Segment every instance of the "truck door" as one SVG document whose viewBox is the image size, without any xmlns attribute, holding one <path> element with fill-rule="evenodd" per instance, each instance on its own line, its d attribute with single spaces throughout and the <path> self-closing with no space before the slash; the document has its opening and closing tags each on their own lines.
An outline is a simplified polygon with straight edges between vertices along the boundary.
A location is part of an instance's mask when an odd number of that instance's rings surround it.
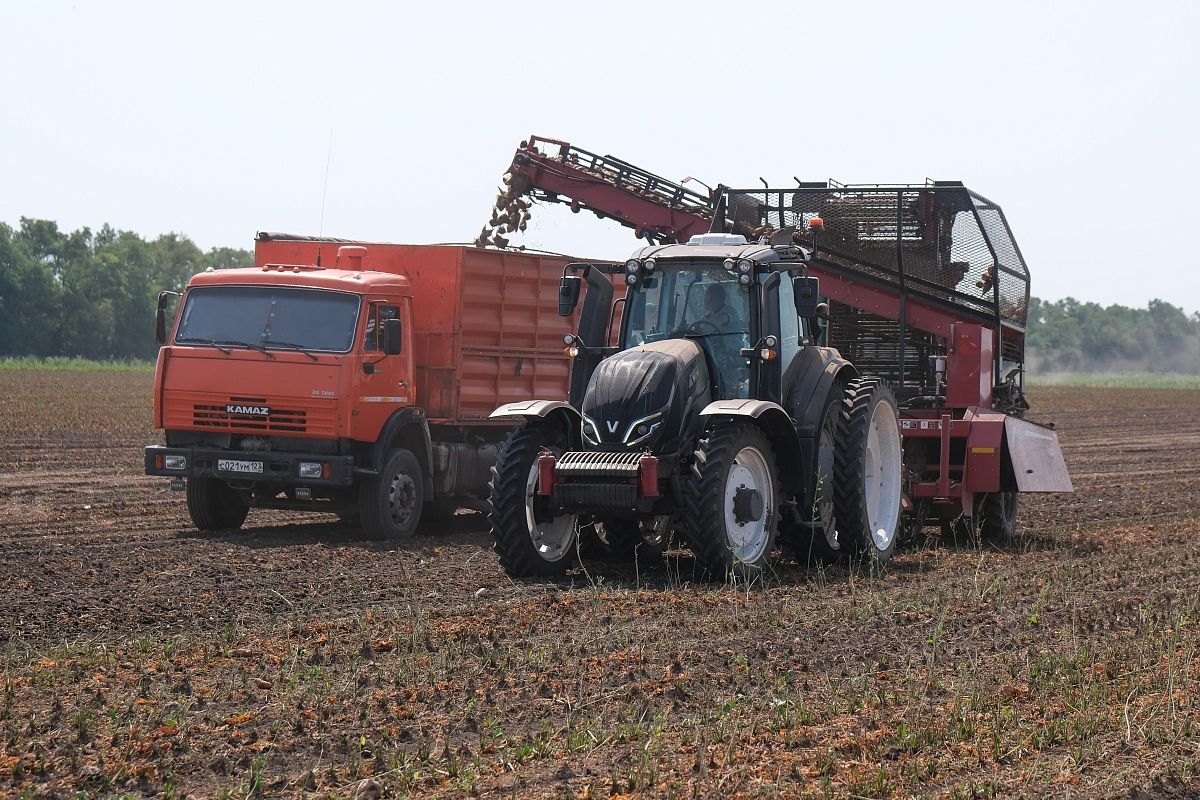
<svg viewBox="0 0 1200 800">
<path fill-rule="evenodd" d="M 357 390 L 353 399 L 357 411 L 359 436 L 354 437 L 362 441 L 374 441 L 386 421 L 396 409 L 412 405 L 415 401 L 415 389 L 413 385 L 413 346 L 411 308 L 409 297 L 384 300 L 372 300 L 367 305 L 360 348 L 361 367 L 358 371 Z M 383 347 L 383 334 L 384 320 L 399 319 L 401 323 L 401 352 L 397 355 L 386 356 Z"/>
</svg>

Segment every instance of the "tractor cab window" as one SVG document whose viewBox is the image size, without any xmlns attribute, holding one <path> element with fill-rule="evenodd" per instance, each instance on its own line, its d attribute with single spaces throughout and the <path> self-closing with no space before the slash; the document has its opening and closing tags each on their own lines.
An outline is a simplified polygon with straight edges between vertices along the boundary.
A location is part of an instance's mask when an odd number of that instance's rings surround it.
<svg viewBox="0 0 1200 800">
<path fill-rule="evenodd" d="M 363 342 L 365 351 L 382 351 L 382 320 L 399 318 L 399 308 L 392 306 L 386 306 L 376 303 L 369 307 Z"/>
<path fill-rule="evenodd" d="M 630 347 L 671 338 L 691 338 L 706 350 L 715 369 L 718 394 L 724 399 L 748 397 L 749 366 L 739 351 L 749 345 L 751 286 L 740 285 L 735 275 L 722 267 L 689 266 L 680 268 L 667 267 L 642 278 L 631 290 L 624 346 Z"/>
</svg>

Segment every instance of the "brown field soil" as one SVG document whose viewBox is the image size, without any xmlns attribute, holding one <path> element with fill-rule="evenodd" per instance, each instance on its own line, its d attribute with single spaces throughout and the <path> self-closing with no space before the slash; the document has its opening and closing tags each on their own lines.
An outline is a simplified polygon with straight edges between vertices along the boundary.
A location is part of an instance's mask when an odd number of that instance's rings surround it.
<svg viewBox="0 0 1200 800">
<path fill-rule="evenodd" d="M 954 547 L 933 537 L 906 550 L 883 570 L 804 568 L 783 559 L 764 585 L 747 588 L 695 584 L 687 553 L 635 568 L 597 563 L 559 583 L 513 583 L 499 569 L 481 516 L 462 513 L 450 526 L 398 546 L 364 541 L 334 518 L 254 511 L 241 532 L 202 535 L 190 526 L 182 495 L 141 474 L 141 446 L 160 439 L 149 423 L 149 374 L 0 372 L 0 639 L 4 652 L 0 724 L 0 796 L 449 797 L 894 797 L 917 796 L 1195 797 L 1200 765 L 1200 420 L 1200 392 L 1044 388 L 1033 392 L 1034 418 L 1057 423 L 1077 489 L 1075 495 L 1023 498 L 1021 545 L 1007 550 Z"/>
</svg>

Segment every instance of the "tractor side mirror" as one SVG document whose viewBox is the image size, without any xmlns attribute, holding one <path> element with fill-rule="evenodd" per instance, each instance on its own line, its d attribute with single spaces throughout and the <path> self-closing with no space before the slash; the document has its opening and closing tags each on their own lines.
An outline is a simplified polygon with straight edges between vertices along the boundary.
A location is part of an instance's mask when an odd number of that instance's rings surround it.
<svg viewBox="0 0 1200 800">
<path fill-rule="evenodd" d="M 389 356 L 398 355 L 402 352 L 402 332 L 400 319 L 394 318 L 383 320 L 383 326 L 382 330 L 383 336 L 382 348 L 385 355 Z"/>
<path fill-rule="evenodd" d="M 565 275 L 561 278 L 558 299 L 558 312 L 561 317 L 568 317 L 572 315 L 578 303 L 582 284 L 582 277 Z"/>
<path fill-rule="evenodd" d="M 819 294 L 819 279 L 815 277 L 803 276 L 795 276 L 793 282 L 794 302 L 798 316 L 804 318 L 811 318 L 817 316 L 820 303 Z"/>
</svg>

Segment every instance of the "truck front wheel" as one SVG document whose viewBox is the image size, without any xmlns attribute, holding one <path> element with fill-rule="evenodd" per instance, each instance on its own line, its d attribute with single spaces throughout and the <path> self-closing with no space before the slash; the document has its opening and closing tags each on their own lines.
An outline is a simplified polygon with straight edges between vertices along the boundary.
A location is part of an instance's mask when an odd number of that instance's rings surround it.
<svg viewBox="0 0 1200 800">
<path fill-rule="evenodd" d="M 391 452 L 378 476 L 366 478 L 360 483 L 359 508 L 363 530 L 369 538 L 376 540 L 408 538 L 413 536 L 419 524 L 424 500 L 424 483 L 419 462 L 413 453 L 406 449 L 397 449 Z"/>
<path fill-rule="evenodd" d="M 513 431 L 500 447 L 492 474 L 489 519 L 497 553 L 504 570 L 514 578 L 540 577 L 561 575 L 576 559 L 577 516 L 573 514 L 550 515 L 544 507 L 545 500 L 537 494 L 538 476 L 537 457 L 544 448 L 558 456 L 565 448 L 565 439 L 554 427 L 534 424 Z"/>
<path fill-rule="evenodd" d="M 687 504 L 687 536 L 703 576 L 722 581 L 729 576 L 750 579 L 760 574 L 768 563 L 774 544 L 779 517 L 778 502 L 781 491 L 773 450 L 764 433 L 753 423 L 724 421 L 708 431 L 699 442 L 685 489 Z"/>
<path fill-rule="evenodd" d="M 197 528 L 203 531 L 210 531 L 240 528 L 248 514 L 248 506 L 238 494 L 223 481 L 215 478 L 189 478 L 187 482 L 186 499 L 190 516 Z"/>
</svg>

